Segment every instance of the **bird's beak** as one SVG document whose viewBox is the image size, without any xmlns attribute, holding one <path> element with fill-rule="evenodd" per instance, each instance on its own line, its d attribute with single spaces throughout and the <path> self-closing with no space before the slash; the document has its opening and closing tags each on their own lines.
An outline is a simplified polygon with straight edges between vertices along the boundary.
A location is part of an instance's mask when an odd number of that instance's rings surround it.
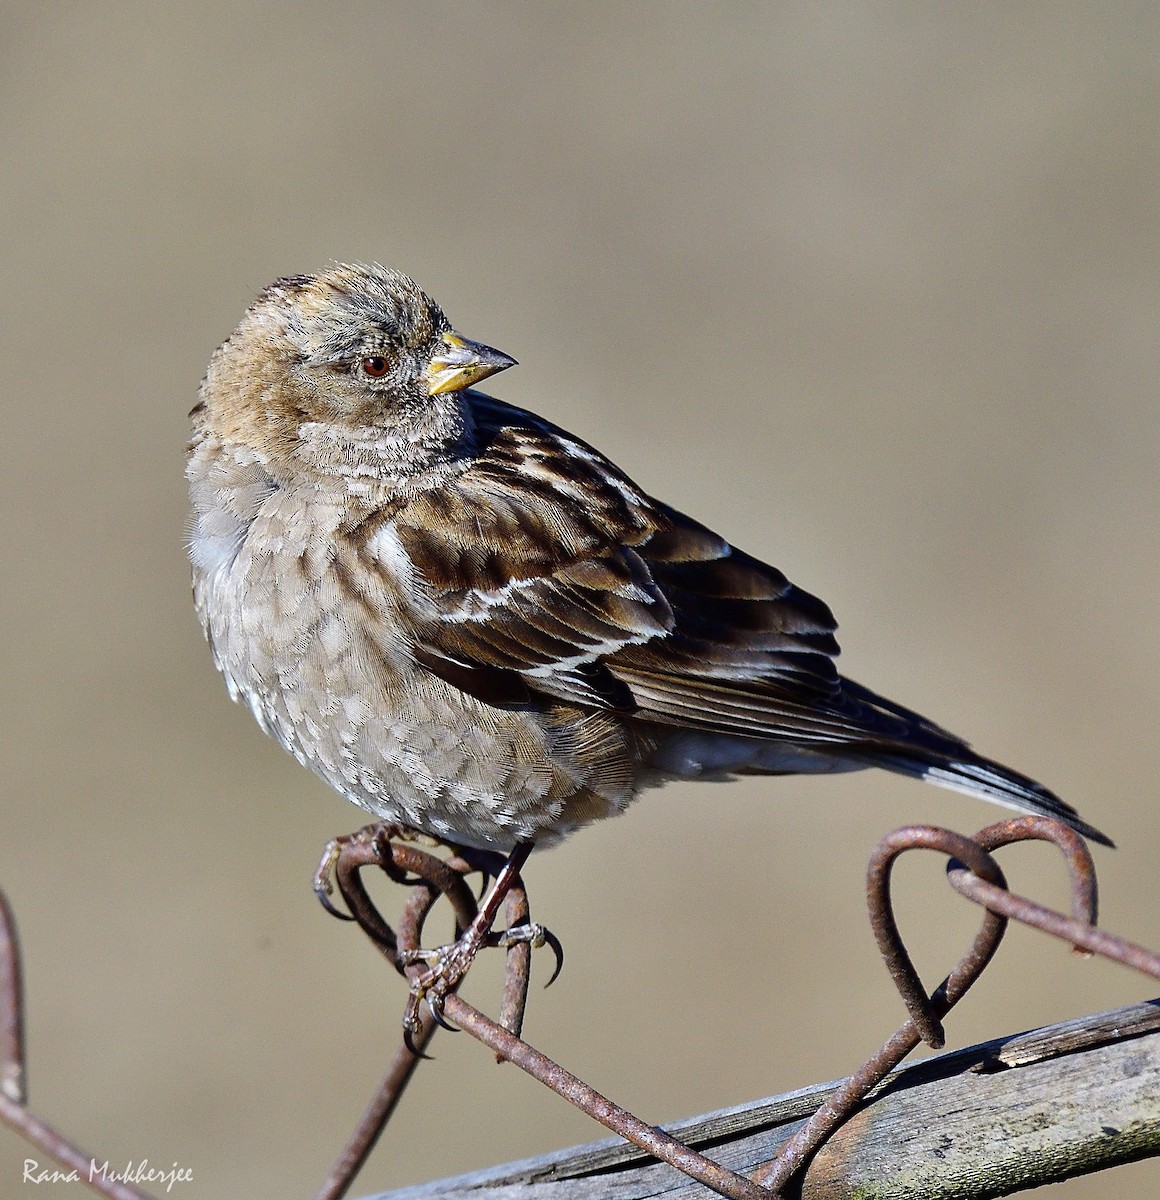
<svg viewBox="0 0 1160 1200">
<path fill-rule="evenodd" d="M 509 355 L 480 343 L 471 341 L 449 330 L 441 335 L 445 348 L 431 359 L 424 372 L 430 395 L 462 390 L 485 378 L 515 365 L 517 361 Z"/>
</svg>

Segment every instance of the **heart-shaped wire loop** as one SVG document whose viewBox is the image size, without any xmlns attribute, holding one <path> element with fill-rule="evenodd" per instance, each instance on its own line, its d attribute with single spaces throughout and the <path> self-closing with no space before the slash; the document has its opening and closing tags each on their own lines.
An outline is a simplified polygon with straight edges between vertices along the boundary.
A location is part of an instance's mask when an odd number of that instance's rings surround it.
<svg viewBox="0 0 1160 1200">
<path fill-rule="evenodd" d="M 900 934 L 891 903 L 890 888 L 893 865 L 902 852 L 917 849 L 937 850 L 992 884 L 1006 889 L 1006 880 L 997 862 L 978 842 L 946 829 L 919 825 L 898 829 L 878 843 L 867 870 L 867 899 L 873 932 L 891 977 L 922 1040 L 937 1049 L 946 1042 L 941 1019 L 981 973 L 997 949 L 1007 926 L 1006 918 L 986 911 L 971 947 L 939 987 L 928 997 Z"/>
</svg>

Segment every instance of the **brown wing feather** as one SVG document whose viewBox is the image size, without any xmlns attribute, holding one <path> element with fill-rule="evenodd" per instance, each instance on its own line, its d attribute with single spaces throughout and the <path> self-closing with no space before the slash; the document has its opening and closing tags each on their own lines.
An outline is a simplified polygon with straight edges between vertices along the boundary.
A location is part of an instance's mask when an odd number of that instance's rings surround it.
<svg viewBox="0 0 1160 1200">
<path fill-rule="evenodd" d="M 433 616 L 419 628 L 420 661 L 458 686 L 495 703 L 520 703 L 526 691 L 678 723 L 759 736 L 773 736 L 789 725 L 788 715 L 834 699 L 839 691 L 833 616 L 821 601 L 793 586 L 780 572 L 732 548 L 713 532 L 648 497 L 598 452 L 532 415 L 488 399 L 479 409 L 493 424 L 484 428 L 481 452 L 447 489 L 420 495 L 394 514 L 394 529 L 425 584 Z M 818 733 L 836 721 L 834 715 L 818 714 Z"/>
</svg>

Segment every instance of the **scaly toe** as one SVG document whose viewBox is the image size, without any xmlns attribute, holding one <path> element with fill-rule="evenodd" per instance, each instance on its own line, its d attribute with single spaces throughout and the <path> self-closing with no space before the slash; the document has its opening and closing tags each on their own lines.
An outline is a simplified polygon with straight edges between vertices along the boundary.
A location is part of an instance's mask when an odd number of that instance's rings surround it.
<svg viewBox="0 0 1160 1200">
<path fill-rule="evenodd" d="M 344 838 L 335 838 L 327 843 L 312 881 L 313 889 L 320 903 L 329 914 L 341 920 L 354 921 L 354 917 L 338 908 L 331 899 L 335 891 L 335 871 L 345 840 Z"/>
<path fill-rule="evenodd" d="M 430 950 L 421 948 L 400 951 L 397 956 L 399 966 L 405 968 L 419 963 L 427 965 L 427 970 L 411 976 L 410 993 L 404 1015 L 403 1025 L 406 1044 L 414 1052 L 413 1038 L 420 1028 L 420 1008 L 425 1004 L 438 1025 L 453 1032 L 459 1031 L 443 1016 L 443 1008 L 446 997 L 454 992 L 468 971 L 478 948 L 462 939 L 454 943 Z"/>
<path fill-rule="evenodd" d="M 496 936 L 494 944 L 502 949 L 515 945 L 525 943 L 534 949 L 547 946 L 552 950 L 555 960 L 554 970 L 545 987 L 550 986 L 558 977 L 564 964 L 564 954 L 562 943 L 548 928 L 538 923 L 533 922 L 523 925 L 515 926 L 501 932 Z"/>
</svg>

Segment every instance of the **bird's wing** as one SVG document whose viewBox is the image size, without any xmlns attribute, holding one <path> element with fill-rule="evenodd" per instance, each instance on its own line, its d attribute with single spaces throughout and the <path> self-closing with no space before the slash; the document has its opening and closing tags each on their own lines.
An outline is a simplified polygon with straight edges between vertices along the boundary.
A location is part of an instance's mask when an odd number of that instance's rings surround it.
<svg viewBox="0 0 1160 1200">
<path fill-rule="evenodd" d="M 823 603 L 790 583 L 780 572 L 735 549 L 703 526 L 651 499 L 594 449 L 536 417 L 478 395 L 481 450 L 451 486 L 419 493 L 392 514 L 390 558 L 402 551 L 415 573 L 415 658 L 451 683 L 492 703 L 521 704 L 548 696 L 583 705 L 633 712 L 644 718 L 722 732 L 834 742 L 848 740 L 859 725 L 843 707 L 833 656 L 838 652 L 833 616 Z"/>
</svg>

